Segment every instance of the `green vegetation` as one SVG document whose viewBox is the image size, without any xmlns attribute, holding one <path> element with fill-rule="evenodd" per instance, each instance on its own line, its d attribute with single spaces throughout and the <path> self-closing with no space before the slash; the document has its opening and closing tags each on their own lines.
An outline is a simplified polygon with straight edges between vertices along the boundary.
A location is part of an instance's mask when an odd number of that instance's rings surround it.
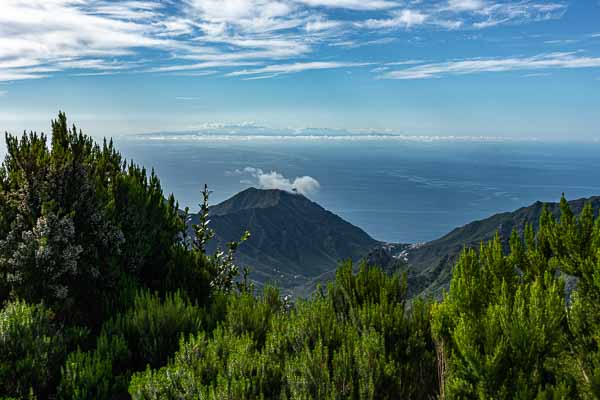
<svg viewBox="0 0 600 400">
<path fill-rule="evenodd" d="M 408 276 L 409 295 L 413 297 L 418 296 L 432 296 L 440 300 L 444 290 L 448 291 L 453 269 L 465 247 L 477 250 L 482 242 L 486 243 L 495 239 L 498 233 L 504 250 L 509 250 L 511 233 L 514 229 L 522 236 L 530 223 L 537 232 L 541 215 L 544 210 L 551 213 L 554 218 L 560 218 L 562 208 L 558 202 L 544 203 L 538 201 L 530 205 L 511 212 L 500 213 L 481 220 L 471 222 L 450 232 L 442 237 L 430 242 L 413 247 L 409 245 L 380 246 L 377 250 L 381 253 L 374 253 L 374 261 L 383 268 L 391 270 L 398 266 L 401 271 L 406 271 Z M 569 207 L 575 214 L 579 215 L 587 204 L 591 204 L 594 213 L 600 212 L 600 196 L 595 196 L 587 199 L 580 199 L 569 201 Z M 397 265 L 397 260 L 391 256 L 405 250 L 408 254 L 406 265 Z M 571 284 L 573 280 L 567 279 L 567 287 Z"/>
<path fill-rule="evenodd" d="M 74 128 L 68 129 L 64 113 L 53 123 L 52 141 L 33 133 L 18 138 L 7 135 L 8 153 L 0 173 L 0 398 L 77 399 L 463 399 L 590 399 L 600 397 L 600 223 L 590 204 L 575 215 L 563 197 L 560 218 L 544 208 L 537 224 L 512 233 L 508 249 L 498 236 L 476 250 L 464 250 L 454 268 L 450 288 L 439 303 L 408 297 L 407 277 L 363 264 L 355 271 L 350 261 L 342 264 L 327 288 L 320 288 L 308 299 L 292 302 L 275 288 L 265 287 L 256 293 L 246 274 L 240 279 L 233 255 L 249 234 L 210 255 L 206 249 L 214 235 L 208 220 L 208 189 L 203 190 L 198 221 L 188 230 L 189 211 L 180 212 L 173 196 L 165 199 L 157 175 L 122 159 L 110 141 L 100 146 Z M 577 281 L 572 291 L 565 283 L 566 276 Z"/>
<path fill-rule="evenodd" d="M 353 275 L 349 262 L 338 270 L 336 281 L 330 284 L 326 294 L 320 292 L 308 301 L 301 301 L 293 307 L 285 304 L 275 289 L 267 288 L 257 298 L 250 292 L 230 296 L 224 321 L 211 333 L 202 332 L 187 342 L 183 341 L 173 361 L 160 370 L 149 370 L 135 375 L 128 389 L 134 399 L 168 399 L 223 398 L 249 399 L 262 398 L 326 399 L 347 398 L 375 399 L 396 398 L 429 398 L 435 394 L 435 348 L 429 334 L 429 307 L 419 301 L 408 310 L 406 306 L 406 289 L 399 276 L 389 277 L 381 270 L 363 265 L 357 275 Z"/>
</svg>

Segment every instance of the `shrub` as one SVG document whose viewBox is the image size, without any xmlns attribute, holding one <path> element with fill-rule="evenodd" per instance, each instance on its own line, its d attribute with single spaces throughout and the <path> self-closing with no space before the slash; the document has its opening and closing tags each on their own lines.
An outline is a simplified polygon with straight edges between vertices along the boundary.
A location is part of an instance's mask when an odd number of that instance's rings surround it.
<svg viewBox="0 0 600 400">
<path fill-rule="evenodd" d="M 78 350 L 68 356 L 66 363 L 62 369 L 62 380 L 59 389 L 59 397 L 63 399 L 83 400 L 88 399 L 113 399 L 113 394 L 122 392 L 127 386 L 128 376 L 119 376 L 118 371 L 122 366 L 127 365 L 129 354 L 125 340 L 120 336 L 109 337 L 103 333 L 97 340 L 97 346 L 95 351 L 85 352 Z"/>
<path fill-rule="evenodd" d="M 357 276 L 352 273 L 352 266 L 348 263 L 339 270 L 336 282 L 328 287 L 328 295 L 318 294 L 309 300 L 301 301 L 291 309 L 285 308 L 277 290 L 266 288 L 258 298 L 248 293 L 230 294 L 225 319 L 211 334 L 201 333 L 187 341 L 183 340 L 175 357 L 167 366 L 157 370 L 150 369 L 133 375 L 129 388 L 132 398 L 141 400 L 209 398 L 251 399 L 264 398 L 282 399 L 343 398 L 390 399 L 395 398 L 427 399 L 437 394 L 434 345 L 430 335 L 429 305 L 417 301 L 408 309 L 405 303 L 405 288 L 399 276 L 390 277 L 380 270 L 363 266 Z"/>
<path fill-rule="evenodd" d="M 450 399 L 476 398 L 519 399 L 544 398 L 571 398 L 575 396 L 574 388 L 575 380 L 569 370 L 574 361 L 570 352 L 564 350 L 569 348 L 566 326 L 566 310 L 564 296 L 564 282 L 545 268 L 531 270 L 526 259 L 535 259 L 536 247 L 531 247 L 522 253 L 517 240 L 513 238 L 511 255 L 504 256 L 498 236 L 494 241 L 482 246 L 478 255 L 472 249 L 463 253 L 455 268 L 449 293 L 441 304 L 434 306 L 434 332 L 439 344 L 440 369 L 445 377 L 442 381 L 445 396 Z"/>
<path fill-rule="evenodd" d="M 78 351 L 70 355 L 62 372 L 61 393 L 64 398 L 80 398 L 111 399 L 116 394 L 126 394 L 130 376 L 135 371 L 143 370 L 147 365 L 156 368 L 163 366 L 178 348 L 180 339 L 196 333 L 201 329 L 204 313 L 202 309 L 192 304 L 179 292 L 167 295 L 163 300 L 158 294 L 144 290 L 137 293 L 132 308 L 124 313 L 119 314 L 104 324 L 95 349 L 87 352 Z"/>
<path fill-rule="evenodd" d="M 60 320 L 79 321 L 97 330 L 107 317 L 106 308 L 118 298 L 124 274 L 140 286 L 164 292 L 174 289 L 177 280 L 187 282 L 196 299 L 204 301 L 208 298 L 209 286 L 213 274 L 209 273 L 204 254 L 192 254 L 181 241 L 186 226 L 173 196 L 166 199 L 157 176 L 132 163 L 128 164 L 114 148 L 111 141 L 98 144 L 75 127 L 69 128 L 65 114 L 60 113 L 58 119 L 52 122 L 52 139 L 35 133 L 25 134 L 20 138 L 6 134 L 7 155 L 0 169 L 0 301 L 14 295 L 31 303 L 43 302 L 54 311 Z"/>
<path fill-rule="evenodd" d="M 204 313 L 202 309 L 189 302 L 181 292 L 169 293 L 162 300 L 158 294 L 143 290 L 136 295 L 132 308 L 125 313 L 119 314 L 105 324 L 103 330 L 108 335 L 122 335 L 133 355 L 131 361 L 133 369 L 143 369 L 148 364 L 152 367 L 159 367 L 166 364 L 168 358 L 174 354 L 178 348 L 180 337 L 199 332 L 202 326 Z"/>
<path fill-rule="evenodd" d="M 65 355 L 65 341 L 63 335 L 54 322 L 52 312 L 42 305 L 30 305 L 22 301 L 17 300 L 7 304 L 0 313 L 0 383 L 0 396 L 13 396 L 23 398 L 29 397 L 30 392 L 41 398 L 47 398 L 56 385 L 59 371 Z"/>
</svg>

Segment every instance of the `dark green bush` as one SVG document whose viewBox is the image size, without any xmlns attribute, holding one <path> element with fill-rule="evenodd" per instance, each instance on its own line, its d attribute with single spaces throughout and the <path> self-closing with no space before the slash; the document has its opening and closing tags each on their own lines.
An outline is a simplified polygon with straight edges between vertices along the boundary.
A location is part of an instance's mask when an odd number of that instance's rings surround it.
<svg viewBox="0 0 600 400">
<path fill-rule="evenodd" d="M 109 307 L 111 313 L 124 309 L 128 304 L 117 304 L 124 275 L 137 285 L 162 292 L 190 289 L 189 295 L 198 301 L 207 302 L 212 276 L 203 253 L 190 251 L 180 240 L 186 227 L 173 196 L 165 197 L 157 176 L 132 163 L 127 164 L 109 141 L 99 145 L 74 127 L 69 128 L 65 114 L 60 113 L 58 119 L 52 122 L 52 138 L 32 133 L 17 137 L 6 134 L 7 155 L 0 169 L 0 302 L 12 295 L 31 303 L 45 302 L 61 320 L 80 321 L 96 330 L 110 314 L 105 314 Z"/>
<path fill-rule="evenodd" d="M 336 282 L 329 287 L 327 296 L 317 295 L 311 300 L 300 302 L 289 311 L 283 305 L 277 291 L 267 288 L 258 298 L 246 293 L 230 295 L 226 318 L 211 334 L 201 333 L 188 341 L 182 341 L 181 348 L 169 365 L 159 370 L 150 369 L 133 375 L 129 390 L 134 399 L 193 399 L 197 398 L 220 399 L 224 398 L 237 399 L 278 398 L 296 399 L 331 398 L 391 399 L 396 398 L 427 399 L 436 394 L 435 353 L 429 325 L 429 307 L 419 301 L 407 309 L 405 287 L 398 276 L 388 277 L 382 270 L 362 266 L 358 275 L 352 274 L 352 266 L 348 263 L 339 270 Z"/>
<path fill-rule="evenodd" d="M 133 369 L 144 369 L 147 364 L 153 367 L 159 367 L 166 364 L 168 358 L 174 354 L 178 348 L 180 337 L 199 332 L 202 326 L 204 311 L 187 300 L 184 294 L 180 292 L 168 294 L 162 299 L 158 294 L 145 290 L 139 292 L 135 298 L 133 306 L 125 313 L 119 314 L 107 322 L 103 327 L 103 332 L 110 336 L 122 335 L 126 342 L 129 350 L 132 354 L 131 363 Z"/>
<path fill-rule="evenodd" d="M 158 294 L 145 290 L 138 293 L 131 308 L 124 313 L 118 314 L 104 324 L 95 349 L 87 352 L 78 351 L 70 355 L 62 372 L 61 395 L 65 398 L 80 398 L 111 399 L 116 393 L 126 394 L 129 378 L 132 372 L 142 370 L 148 366 L 155 368 L 165 365 L 178 349 L 180 338 L 184 338 L 199 331 L 202 326 L 204 311 L 191 303 L 179 292 L 169 294 L 162 300 Z"/>
<path fill-rule="evenodd" d="M 522 237 L 514 232 L 510 240 L 510 253 L 505 255 L 499 236 L 487 244 L 482 244 L 478 253 L 472 250 L 464 251 L 454 269 L 450 289 L 442 302 L 433 308 L 433 330 L 438 346 L 439 369 L 442 373 L 441 390 L 447 399 L 493 398 L 498 399 L 534 399 L 595 398 L 600 392 L 597 387 L 600 356 L 598 351 L 600 282 L 599 268 L 600 218 L 594 224 L 592 208 L 587 205 L 578 219 L 574 217 L 563 197 L 561 202 L 562 214 L 559 222 L 545 209 L 541 215 L 538 234 L 528 225 Z M 577 291 L 572 295 L 570 305 L 565 298 L 565 284 L 558 268 L 579 278 Z"/>
<path fill-rule="evenodd" d="M 53 313 L 42 305 L 29 305 L 23 301 L 14 301 L 5 305 L 0 314 L 0 397 L 11 396 L 26 398 L 32 393 L 40 398 L 47 398 L 54 390 L 59 374 L 57 374 L 64 359 L 66 350 L 66 343 L 61 331 L 55 323 Z"/>
<path fill-rule="evenodd" d="M 83 400 L 90 399 L 111 399 L 115 393 L 121 393 L 126 390 L 129 379 L 128 375 L 119 375 L 120 367 L 128 364 L 129 354 L 125 340 L 120 336 L 108 337 L 104 332 L 97 340 L 97 348 L 93 351 L 83 352 L 79 350 L 69 355 L 62 370 L 62 378 L 59 390 L 59 397 L 63 399 Z"/>
</svg>

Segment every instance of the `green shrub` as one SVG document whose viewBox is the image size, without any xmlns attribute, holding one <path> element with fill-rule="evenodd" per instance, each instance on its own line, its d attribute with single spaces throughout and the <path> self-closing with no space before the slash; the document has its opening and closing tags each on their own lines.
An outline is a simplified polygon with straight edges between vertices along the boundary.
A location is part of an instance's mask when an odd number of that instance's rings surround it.
<svg viewBox="0 0 600 400">
<path fill-rule="evenodd" d="M 52 138 L 32 133 L 18 137 L 6 134 L 7 155 L 0 169 L 0 302 L 14 295 L 31 303 L 45 302 L 56 314 L 57 319 L 82 322 L 96 331 L 114 311 L 110 306 L 123 307 L 118 302 L 124 276 L 133 280 L 136 285 L 165 293 L 180 288 L 190 290 L 190 297 L 202 302 L 207 300 L 213 274 L 209 273 L 205 253 L 191 251 L 180 241 L 186 226 L 173 196 L 166 198 L 157 175 L 124 160 L 111 141 L 98 144 L 75 127 L 69 128 L 65 114 L 60 112 L 57 120 L 52 121 Z"/>
<path fill-rule="evenodd" d="M 135 298 L 133 306 L 127 312 L 117 315 L 103 326 L 103 331 L 108 335 L 122 335 L 132 355 L 131 364 L 134 369 L 144 369 L 148 363 L 151 367 L 159 367 L 166 364 L 169 357 L 173 355 L 178 348 L 180 337 L 198 332 L 202 326 L 204 310 L 190 303 L 181 292 L 167 294 L 163 299 L 157 294 L 145 290 L 138 293 Z"/>
<path fill-rule="evenodd" d="M 117 315 L 105 323 L 95 349 L 87 352 L 78 351 L 70 355 L 62 372 L 61 395 L 65 398 L 80 398 L 111 399 L 116 394 L 126 394 L 130 375 L 135 371 L 140 371 L 149 366 L 156 368 L 163 366 L 179 347 L 180 338 L 195 334 L 201 329 L 204 313 L 202 309 L 192 304 L 179 292 L 169 294 L 162 300 L 158 294 L 140 290 L 135 297 L 133 307 L 124 313 Z"/>
<path fill-rule="evenodd" d="M 113 399 L 113 394 L 123 392 L 127 386 L 128 376 L 118 376 L 120 367 L 127 365 L 129 353 L 124 339 L 120 336 L 113 336 L 109 338 L 105 333 L 98 338 L 95 351 L 87 352 L 77 351 L 69 355 L 65 365 L 62 369 L 62 380 L 59 389 L 59 397 L 63 399 L 83 400 L 88 399 Z"/>
<path fill-rule="evenodd" d="M 267 287 L 259 297 L 246 293 L 229 295 L 225 320 L 210 334 L 202 333 L 187 341 L 183 340 L 175 357 L 166 367 L 134 374 L 128 391 L 134 399 L 255 399 L 259 398 L 282 399 L 342 398 L 391 399 L 395 398 L 428 399 L 436 394 L 437 381 L 434 346 L 430 333 L 428 304 L 416 301 L 407 311 L 404 285 L 398 276 L 390 277 L 380 270 L 363 266 L 358 275 L 352 274 L 352 266 L 348 264 L 340 268 L 337 281 L 328 288 L 329 295 L 317 295 L 309 300 L 301 301 L 290 310 L 284 307 L 278 292 Z"/>
<path fill-rule="evenodd" d="M 464 252 L 455 267 L 449 294 L 445 297 L 444 302 L 434 307 L 434 332 L 439 345 L 440 368 L 443 372 L 443 392 L 448 399 L 483 398 L 507 399 L 560 398 L 577 398 L 575 387 L 576 380 L 570 369 L 577 363 L 569 349 L 569 339 L 566 330 L 566 314 L 564 283 L 549 267 L 548 263 L 539 263 L 539 248 L 533 241 L 525 251 L 518 237 L 513 236 L 510 255 L 505 257 L 498 237 L 487 245 L 482 245 L 479 254 L 471 250 Z"/>
<path fill-rule="evenodd" d="M 32 393 L 41 398 L 47 398 L 54 389 L 59 375 L 59 371 L 65 355 L 65 341 L 61 332 L 54 323 L 52 312 L 42 305 L 29 305 L 19 300 L 7 303 L 0 313 L 0 396 L 12 396 L 26 398 Z"/>
</svg>

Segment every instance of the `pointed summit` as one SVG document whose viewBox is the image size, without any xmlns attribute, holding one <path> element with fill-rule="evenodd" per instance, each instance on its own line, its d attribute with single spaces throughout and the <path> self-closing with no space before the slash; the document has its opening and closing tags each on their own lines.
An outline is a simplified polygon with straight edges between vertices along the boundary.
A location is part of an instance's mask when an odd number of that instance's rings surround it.
<svg viewBox="0 0 600 400">
<path fill-rule="evenodd" d="M 252 268 L 251 277 L 260 283 L 274 282 L 285 288 L 291 288 L 303 285 L 320 275 L 335 269 L 340 261 L 349 259 L 358 260 L 365 256 L 378 242 L 361 229 L 344 220 L 301 194 L 273 189 L 266 190 L 249 188 L 210 209 L 211 226 L 216 232 L 215 245 L 223 247 L 228 241 L 237 240 L 247 229 L 251 234 L 251 238 L 241 246 L 236 256 L 238 264 Z"/>
</svg>

